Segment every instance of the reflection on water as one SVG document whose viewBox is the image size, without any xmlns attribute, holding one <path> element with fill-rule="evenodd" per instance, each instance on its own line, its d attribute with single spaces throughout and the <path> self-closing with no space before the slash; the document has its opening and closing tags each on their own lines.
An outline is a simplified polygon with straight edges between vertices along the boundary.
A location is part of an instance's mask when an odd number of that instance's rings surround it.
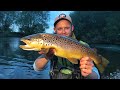
<svg viewBox="0 0 120 90">
<path fill-rule="evenodd" d="M 0 56 L 14 57 L 17 58 L 23 58 L 32 60 L 36 58 L 36 54 L 38 57 L 38 52 L 30 51 L 32 52 L 21 50 L 23 49 L 19 48 L 19 45 L 23 43 L 21 41 L 20 43 L 20 38 L 10 37 L 9 38 L 5 37 L 6 38 L 0 38 Z M 34 53 L 34 57 L 33 55 Z"/>
<path fill-rule="evenodd" d="M 40 78 L 41 80 L 41 76 L 40 73 L 34 71 L 32 66 L 35 59 L 39 56 L 38 52 L 30 51 L 32 52 L 21 50 L 23 49 L 19 48 L 19 45 L 23 42 L 20 42 L 20 38 L 10 37 L 12 38 L 0 38 L 0 79 L 36 79 Z"/>
<path fill-rule="evenodd" d="M 96 47 L 98 51 L 99 55 L 100 54 L 109 60 L 110 62 L 105 71 L 103 75 L 107 76 L 111 76 L 109 75 L 114 72 L 118 72 L 119 69 L 120 71 L 120 59 L 119 61 L 120 53 L 120 45 L 107 45 L 101 44 L 103 45 L 97 44 L 93 46 Z M 119 74 L 120 75 L 120 73 L 116 73 Z M 120 76 L 119 77 L 120 80 Z"/>
<path fill-rule="evenodd" d="M 0 59 L 1 63 L 0 64 L 0 78 L 3 79 L 37 79 L 41 78 L 41 77 L 40 73 L 38 73 L 34 71 L 32 66 L 33 62 L 34 61 L 30 61 L 26 59 L 12 58 L 8 57 L 10 58 L 8 58 L 4 56 L 0 56 L 0 58 L 3 58 L 1 59 Z"/>
<path fill-rule="evenodd" d="M 32 66 L 35 59 L 39 56 L 38 52 L 30 51 L 25 51 L 20 48 L 19 47 L 20 44 L 22 44 L 22 42 L 20 42 L 20 38 L 12 37 L 8 38 L 0 38 L 0 78 L 5 79 L 10 79 L 8 78 L 13 79 L 41 79 L 41 74 L 43 74 L 39 72 L 39 73 L 34 71 Z M 93 47 L 97 48 L 99 54 L 100 54 L 107 58 L 110 62 L 110 63 L 103 74 L 103 75 L 108 76 L 113 72 L 117 70 L 120 70 L 120 63 L 119 59 L 120 55 L 120 46 L 118 45 L 109 45 L 97 44 L 95 45 L 96 44 L 92 45 Z"/>
</svg>

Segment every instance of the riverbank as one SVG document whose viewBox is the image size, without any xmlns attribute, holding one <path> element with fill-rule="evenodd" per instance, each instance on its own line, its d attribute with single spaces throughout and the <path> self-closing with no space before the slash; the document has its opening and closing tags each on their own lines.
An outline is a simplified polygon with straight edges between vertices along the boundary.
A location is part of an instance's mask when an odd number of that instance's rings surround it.
<svg viewBox="0 0 120 90">
<path fill-rule="evenodd" d="M 0 37 L 22 37 L 27 36 L 27 34 L 19 32 L 5 32 L 7 33 L 0 32 Z M 110 44 L 115 45 L 120 45 L 120 42 L 118 41 L 114 42 L 116 41 L 111 41 L 113 42 L 109 41 L 104 42 L 106 41 L 99 41 L 99 39 L 96 43 L 96 41 L 92 42 L 94 41 L 85 42 L 92 46 L 93 45 L 101 44 L 105 44 L 105 45 L 107 44 L 110 45 L 108 44 L 112 45 Z"/>
<path fill-rule="evenodd" d="M 120 70 L 118 68 L 115 72 L 109 73 L 110 74 L 106 76 L 102 76 L 101 79 L 120 79 Z"/>
<path fill-rule="evenodd" d="M 26 36 L 26 34 L 18 32 L 11 32 L 7 33 L 6 31 L 6 33 L 0 32 L 0 37 L 21 37 Z"/>
</svg>

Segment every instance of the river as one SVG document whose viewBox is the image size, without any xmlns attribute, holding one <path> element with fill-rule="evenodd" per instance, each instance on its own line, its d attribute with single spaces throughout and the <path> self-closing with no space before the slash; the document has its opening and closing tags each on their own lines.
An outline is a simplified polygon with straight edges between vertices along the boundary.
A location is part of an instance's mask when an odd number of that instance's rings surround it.
<svg viewBox="0 0 120 90">
<path fill-rule="evenodd" d="M 46 72 L 44 71 L 38 72 L 34 71 L 33 66 L 34 60 L 39 56 L 38 52 L 30 51 L 25 51 L 19 48 L 19 45 L 23 43 L 21 41 L 20 43 L 20 38 L 14 37 L 3 37 L 5 38 L 0 38 L 0 79 L 44 79 L 42 78 L 43 72 L 45 76 L 46 74 Z M 99 44 L 95 44 L 90 46 L 97 48 L 97 52 L 108 59 L 110 62 L 110 63 L 107 68 L 106 68 L 104 73 L 102 74 L 102 78 L 105 79 L 109 79 L 113 78 L 116 79 L 120 79 L 120 63 L 119 59 L 120 55 L 120 46 L 118 45 Z"/>
</svg>

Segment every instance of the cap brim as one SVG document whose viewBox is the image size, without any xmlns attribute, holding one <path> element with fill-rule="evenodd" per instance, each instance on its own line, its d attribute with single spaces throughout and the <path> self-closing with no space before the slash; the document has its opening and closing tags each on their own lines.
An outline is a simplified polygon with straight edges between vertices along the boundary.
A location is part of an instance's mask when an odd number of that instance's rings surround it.
<svg viewBox="0 0 120 90">
<path fill-rule="evenodd" d="M 71 21 L 65 18 L 62 18 L 58 20 L 54 23 L 54 27 L 60 20 L 66 20 L 70 22 L 71 24 L 72 22 Z"/>
</svg>

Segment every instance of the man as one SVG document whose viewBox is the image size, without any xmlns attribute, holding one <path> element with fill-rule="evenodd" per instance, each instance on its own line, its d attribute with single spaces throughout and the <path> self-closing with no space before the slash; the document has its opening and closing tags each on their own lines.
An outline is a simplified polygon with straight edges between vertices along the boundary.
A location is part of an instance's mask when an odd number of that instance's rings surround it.
<svg viewBox="0 0 120 90">
<path fill-rule="evenodd" d="M 88 57 L 84 57 L 80 60 L 78 61 L 80 61 L 78 65 L 75 65 L 70 62 L 67 60 L 63 58 L 59 57 L 55 57 L 54 54 L 54 49 L 50 49 L 48 53 L 46 54 L 42 51 L 39 52 L 39 54 L 43 54 L 41 56 L 36 59 L 33 65 L 34 69 L 34 70 L 39 71 L 47 69 L 47 70 L 52 73 L 50 73 L 52 79 L 78 79 L 82 78 L 89 79 L 100 79 L 100 76 L 98 70 L 94 65 L 93 61 Z M 60 14 L 59 16 L 55 18 L 54 27 L 54 31 L 56 34 L 66 36 L 71 37 L 75 39 L 76 39 L 76 38 L 73 32 L 74 28 L 74 27 L 72 23 L 71 17 L 64 14 Z M 90 46 L 86 43 L 82 41 L 79 42 L 89 47 Z M 51 66 L 50 68 L 50 64 L 51 62 Z M 71 52 L 72 54 L 72 51 Z M 54 60 L 55 59 L 57 60 Z M 48 74 L 49 76 L 49 73 Z"/>
</svg>

